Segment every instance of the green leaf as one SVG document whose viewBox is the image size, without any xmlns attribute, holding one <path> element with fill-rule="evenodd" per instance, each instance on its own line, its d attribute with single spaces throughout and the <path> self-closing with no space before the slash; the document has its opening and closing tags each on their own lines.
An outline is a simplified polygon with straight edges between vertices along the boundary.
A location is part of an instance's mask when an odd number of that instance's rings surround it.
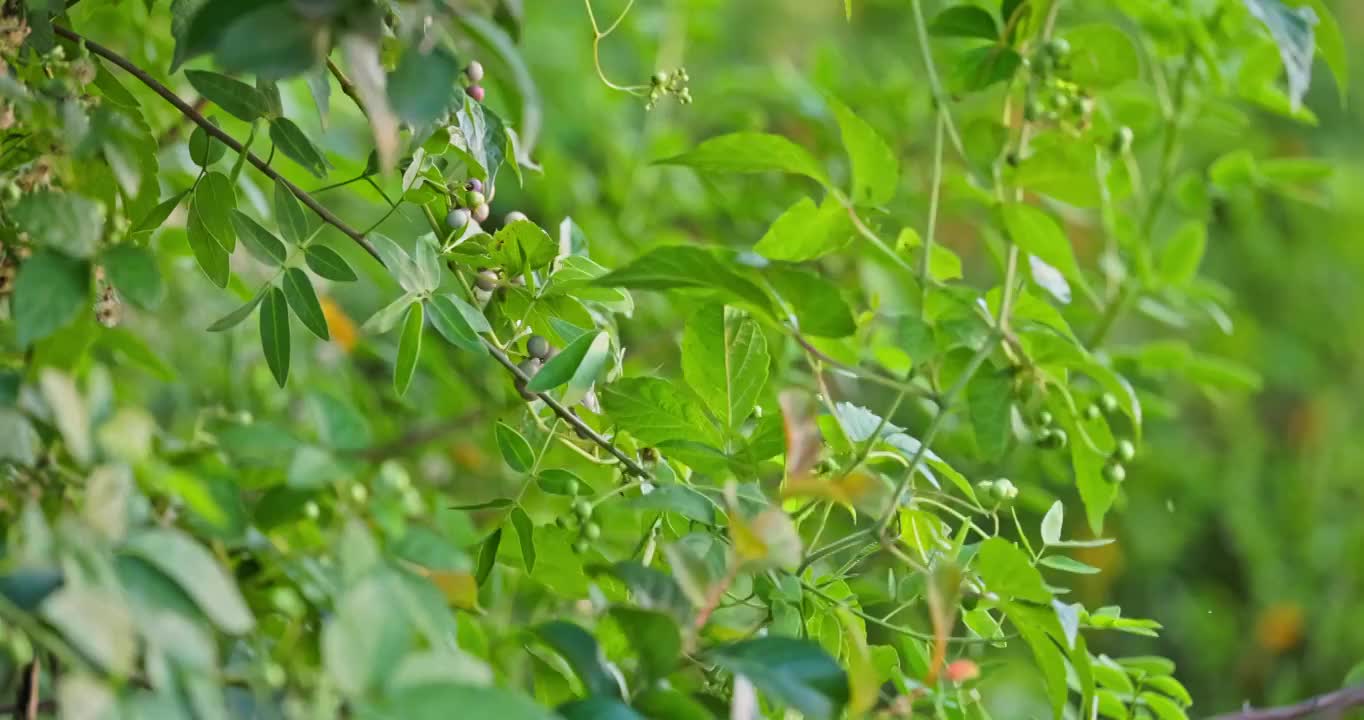
<svg viewBox="0 0 1364 720">
<path fill-rule="evenodd" d="M 121 244 L 110 249 L 101 256 L 100 262 L 112 283 L 122 295 L 139 307 L 150 310 L 158 306 L 165 294 L 165 287 L 155 257 L 146 249 L 128 244 Z"/>
<path fill-rule="evenodd" d="M 484 352 L 484 346 L 473 326 L 469 323 L 469 318 L 475 315 L 484 322 L 479 326 L 486 328 L 486 318 L 476 309 L 454 294 L 445 294 L 432 297 L 426 304 L 431 313 L 432 323 L 440 334 L 449 342 L 459 348 L 476 352 Z"/>
<path fill-rule="evenodd" d="M 601 404 L 611 419 L 642 442 L 656 444 L 672 440 L 698 440 L 715 444 L 716 433 L 700 404 L 692 395 L 684 392 L 671 382 L 654 378 L 626 378 L 606 386 L 601 393 Z"/>
<path fill-rule="evenodd" d="M 15 410 L 0 407 L 0 461 L 10 462 L 27 467 L 34 466 L 42 446 L 41 439 L 29 419 Z M 5 584 L 4 579 L 0 579 L 0 592 L 15 601 Z"/>
<path fill-rule="evenodd" d="M 771 304 L 766 294 L 754 284 L 733 271 L 711 251 L 703 247 L 675 245 L 655 248 L 622 267 L 594 281 L 597 286 L 660 290 L 691 288 L 716 290 L 760 310 L 770 312 Z"/>
<path fill-rule="evenodd" d="M 770 636 L 714 648 L 706 656 L 731 673 L 745 676 L 757 689 L 776 701 L 798 711 L 811 720 L 835 720 L 849 701 L 850 692 L 847 674 L 824 649 L 812 641 L 778 636 Z"/>
<path fill-rule="evenodd" d="M 272 3 L 243 15 L 226 27 L 216 47 L 215 58 L 220 66 L 229 72 L 250 74 L 267 81 L 275 81 L 302 74 L 321 62 L 325 42 L 324 25 L 302 17 L 288 3 Z"/>
<path fill-rule="evenodd" d="M 251 631 L 255 625 L 254 619 L 231 575 L 227 573 L 210 552 L 188 535 L 173 529 L 145 530 L 130 538 L 123 548 L 155 567 L 176 583 L 220 629 L 231 634 L 240 635 Z"/>
<path fill-rule="evenodd" d="M 1025 608 L 1014 604 L 1006 604 L 1005 609 L 1006 613 L 1017 629 L 1032 652 L 1034 660 L 1044 677 L 1053 712 L 1053 717 L 1057 720 L 1062 719 L 1068 690 L 1065 658 L 1063 652 Z M 1006 540 L 998 540 L 1003 543 L 1008 544 Z"/>
<path fill-rule="evenodd" d="M 153 231 L 160 227 L 170 216 L 190 191 L 186 190 L 171 197 L 160 203 L 147 213 L 130 231 L 134 235 Z"/>
<path fill-rule="evenodd" d="M 1039 571 L 1032 565 L 1024 552 L 1006 539 L 995 537 L 982 542 L 976 557 L 976 569 L 990 591 L 1006 598 L 1014 598 L 1041 603 L 1051 602 L 1052 594 L 1047 588 Z"/>
<path fill-rule="evenodd" d="M 357 280 L 358 276 L 341 255 L 331 248 L 323 245 L 309 245 L 305 251 L 305 260 L 308 267 L 316 274 L 326 279 L 339 282 L 348 282 Z"/>
<path fill-rule="evenodd" d="M 345 590 L 336 603 L 335 610 L 322 629 L 320 647 L 322 663 L 336 687 L 350 697 L 362 697 L 372 689 L 380 686 L 410 647 L 412 640 L 412 629 L 407 613 L 394 611 L 395 596 L 400 591 L 391 572 L 380 571 L 369 574 Z"/>
<path fill-rule="evenodd" d="M 1314 32 L 1319 16 L 1309 7 L 1288 8 L 1281 0 L 1245 0 L 1245 4 L 1253 16 L 1265 24 L 1278 47 L 1283 67 L 1287 76 L 1290 107 L 1296 111 L 1310 86 L 1315 47 Z"/>
<path fill-rule="evenodd" d="M 994 17 L 984 9 L 968 5 L 947 7 L 930 21 L 929 32 L 933 36 L 944 37 L 977 38 L 994 41 L 1000 36 Z"/>
<path fill-rule="evenodd" d="M 1064 518 L 1064 507 L 1062 502 L 1057 500 L 1049 509 L 1043 519 L 1040 532 L 1043 545 L 1054 545 L 1060 541 Z"/>
<path fill-rule="evenodd" d="M 188 143 L 188 148 L 191 159 L 198 166 L 206 168 L 221 159 L 227 151 L 227 147 L 218 139 L 209 135 L 201 126 L 196 125 L 190 136 Z"/>
<path fill-rule="evenodd" d="M 133 618 L 126 603 L 114 592 L 91 585 L 70 585 L 46 599 L 40 609 L 42 616 L 70 642 L 101 669 L 118 676 L 127 676 L 134 669 L 137 657 L 137 642 Z"/>
<path fill-rule="evenodd" d="M 816 207 L 812 200 L 803 197 L 776 219 L 752 250 L 771 260 L 789 262 L 803 262 L 816 259 L 841 250 L 847 246 L 852 239 L 854 230 L 846 211 L 831 197 L 827 198 L 822 206 Z"/>
<path fill-rule="evenodd" d="M 481 587 L 485 584 L 493 569 L 502 535 L 502 530 L 499 526 L 482 544 L 479 555 L 476 576 L 477 585 Z M 492 502 L 499 503 L 497 507 L 505 506 L 496 501 Z M 509 505 L 512 501 L 504 501 Z"/>
<path fill-rule="evenodd" d="M 1138 697 L 1138 702 L 1144 705 L 1153 712 L 1158 720 L 1187 720 L 1187 715 L 1181 707 L 1174 701 L 1161 695 L 1149 692 L 1143 692 Z"/>
<path fill-rule="evenodd" d="M 1083 87 L 1106 89 L 1139 77 L 1141 63 L 1137 49 L 1129 34 L 1114 25 L 1097 23 L 1068 28 L 1063 36 L 1072 45 L 1069 57 L 1071 79 Z"/>
<path fill-rule="evenodd" d="M 995 84 L 1008 81 L 1013 77 L 1022 63 L 1022 57 L 1013 49 L 998 45 L 989 45 L 969 49 L 960 54 L 951 68 L 947 81 L 951 87 L 964 92 L 974 92 L 983 90 Z"/>
<path fill-rule="evenodd" d="M 1013 395 L 1013 375 L 1007 371 L 987 371 L 979 373 L 967 386 L 967 399 L 971 422 L 978 447 L 983 457 L 1002 457 L 1009 439 L 1011 410 Z"/>
<path fill-rule="evenodd" d="M 534 466 L 534 453 L 528 441 L 517 431 L 505 423 L 498 422 L 495 427 L 495 438 L 503 460 L 514 471 L 520 473 L 528 472 Z"/>
<path fill-rule="evenodd" d="M 540 470 L 536 477 L 537 486 L 545 493 L 556 495 L 573 496 L 591 493 L 591 487 L 582 481 L 580 477 L 571 471 L 558 468 Z"/>
<path fill-rule="evenodd" d="M 422 340 L 422 331 L 424 327 L 424 313 L 422 303 L 413 303 L 408 309 L 399 343 L 394 379 L 394 391 L 400 397 L 405 394 L 411 382 L 420 355 Z"/>
<path fill-rule="evenodd" d="M 1342 106 L 1345 105 L 1350 86 L 1349 60 L 1346 41 L 1341 30 L 1340 24 L 1324 0 L 1286 0 L 1290 6 L 1309 6 L 1316 14 L 1318 21 L 1315 30 L 1317 51 L 1322 57 L 1334 76 Z"/>
<path fill-rule="evenodd" d="M 380 257 L 384 265 L 397 281 L 402 288 L 410 293 L 428 293 L 436 289 L 427 287 L 423 284 L 421 276 L 416 264 L 406 252 L 392 240 L 380 233 L 370 233 L 368 238 Z"/>
<path fill-rule="evenodd" d="M 599 696 L 594 696 L 585 699 L 571 701 L 556 708 L 557 714 L 565 720 L 647 720 L 625 704 L 617 700 Z"/>
<path fill-rule="evenodd" d="M 617 698 L 622 698 L 622 689 L 612 673 L 607 669 L 605 657 L 592 635 L 578 625 L 564 621 L 552 621 L 535 627 L 532 632 L 540 640 L 564 658 L 587 690 L 588 694 Z"/>
<path fill-rule="evenodd" d="M 1174 285 L 1187 285 L 1195 278 L 1206 248 L 1207 232 L 1204 224 L 1197 221 L 1190 221 L 1185 224 L 1169 238 L 1160 253 L 1158 262 L 1160 275 L 1164 281 Z"/>
<path fill-rule="evenodd" d="M 534 525 L 530 518 L 523 508 L 515 506 L 510 513 L 510 519 L 518 538 L 525 567 L 528 573 L 533 571 L 536 561 L 536 551 L 534 543 Z"/>
<path fill-rule="evenodd" d="M 283 265 L 287 258 L 287 251 L 280 240 L 250 217 L 235 208 L 231 213 L 231 221 L 234 232 L 242 241 L 250 253 L 263 263 L 275 266 Z"/>
<path fill-rule="evenodd" d="M 28 233 L 31 242 L 39 248 L 51 248 L 75 258 L 88 258 L 95 254 L 103 231 L 105 211 L 99 202 L 71 192 L 60 192 L 43 190 L 23 195 L 11 210 L 14 223 L 20 231 Z"/>
<path fill-rule="evenodd" d="M 198 265 L 214 285 L 225 289 L 230 278 L 229 255 L 205 226 L 196 205 L 191 203 L 186 226 L 188 242 Z"/>
<path fill-rule="evenodd" d="M 224 174 L 217 172 L 208 172 L 200 181 L 196 187 L 193 202 L 205 227 L 226 253 L 231 254 L 235 249 L 236 239 L 232 221 L 232 213 L 236 207 L 236 199 L 231 180 Z"/>
<path fill-rule="evenodd" d="M 405 49 L 396 69 L 388 78 L 387 88 L 391 106 L 403 121 L 414 127 L 427 126 L 448 111 L 457 98 L 461 69 L 458 61 L 451 53 L 439 46 L 426 50 L 415 43 Z"/>
<path fill-rule="evenodd" d="M 1086 281 L 1075 259 L 1069 241 L 1059 225 L 1044 211 L 1032 206 L 1020 203 L 1009 203 L 1001 207 L 1003 222 L 1010 237 L 1022 250 L 1038 257 L 1044 262 L 1060 271 L 1068 280 L 1082 287 L 1086 287 Z"/>
<path fill-rule="evenodd" d="M 203 70 L 187 70 L 184 74 L 196 91 L 206 99 L 217 105 L 224 111 L 243 121 L 248 123 L 265 116 L 269 110 L 268 102 L 260 91 L 250 85 L 225 75 Z"/>
<path fill-rule="evenodd" d="M 716 716 L 704 705 L 694 698 L 674 689 L 654 688 L 645 691 L 633 699 L 633 706 L 651 718 L 657 718 L 661 720 L 715 720 Z"/>
<path fill-rule="evenodd" d="M 471 172 L 488 186 L 494 186 L 497 173 L 505 159 L 506 137 L 506 127 L 497 115 L 482 104 L 465 97 L 463 105 L 455 115 L 457 131 L 454 146 L 472 163 Z"/>
<path fill-rule="evenodd" d="M 271 139 L 282 153 L 319 178 L 323 177 L 327 174 L 328 163 L 321 151 L 314 145 L 297 125 L 287 118 L 280 117 L 271 120 L 269 133 Z"/>
<path fill-rule="evenodd" d="M 1064 572 L 1076 574 L 1097 574 L 1100 570 L 1094 567 L 1073 559 L 1067 556 L 1057 555 L 1050 555 L 1043 558 L 1039 561 L 1041 565 Z"/>
<path fill-rule="evenodd" d="M 834 338 L 846 337 L 854 333 L 857 328 L 851 311 L 838 288 L 818 274 L 792 267 L 771 267 L 764 271 L 765 276 L 782 301 L 789 305 L 794 312 L 801 332 L 807 336 Z"/>
<path fill-rule="evenodd" d="M 289 373 L 290 359 L 290 334 L 287 301 L 284 293 L 279 288 L 271 287 L 264 295 L 259 324 L 262 347 L 268 366 L 280 387 L 284 387 Z"/>
<path fill-rule="evenodd" d="M 829 96 L 828 101 L 839 124 L 843 140 L 852 168 L 852 187 L 851 196 L 854 203 L 862 205 L 881 205 L 890 201 L 894 196 L 899 184 L 900 176 L 899 163 L 894 151 L 877 131 L 836 98 Z"/>
<path fill-rule="evenodd" d="M 284 272 L 283 283 L 284 293 L 290 307 L 303 324 L 318 337 L 324 340 L 330 340 L 327 322 L 309 277 L 303 270 L 296 268 L 289 268 Z"/>
<path fill-rule="evenodd" d="M 752 319 L 717 304 L 705 305 L 690 317 L 686 324 L 682 344 L 682 363 L 684 376 L 694 391 L 706 404 L 722 426 L 734 433 L 752 412 L 767 381 L 770 358 L 761 328 Z"/>
<path fill-rule="evenodd" d="M 558 253 L 558 244 L 552 240 L 544 230 L 534 223 L 526 220 L 519 220 L 500 228 L 493 237 L 490 249 L 494 259 L 507 275 L 514 276 L 519 275 L 529 269 L 541 269 L 553 261 Z"/>
<path fill-rule="evenodd" d="M 213 323 L 206 329 L 210 332 L 220 332 L 233 328 L 245 320 L 265 298 L 268 293 L 269 286 L 265 286 L 249 301 Z"/>
<path fill-rule="evenodd" d="M 704 495 L 698 491 L 682 484 L 671 484 L 657 487 L 651 492 L 629 500 L 626 505 L 637 510 L 656 510 L 673 512 L 695 521 L 711 525 L 716 525 L 716 505 Z"/>
<path fill-rule="evenodd" d="M 387 720 L 393 718 L 408 720 L 448 720 L 455 711 L 462 717 L 475 718 L 495 718 L 499 720 L 561 720 L 559 715 L 541 707 L 529 698 L 506 689 L 459 684 L 443 684 L 416 685 L 388 690 L 379 704 L 372 707 L 372 712 L 362 712 L 359 716 L 360 720 Z"/>
<path fill-rule="evenodd" d="M 962 262 L 959 256 L 940 242 L 935 242 L 931 248 L 928 260 L 930 277 L 942 282 L 963 277 Z M 924 244 L 918 232 L 912 228 L 907 227 L 902 229 L 897 239 L 897 247 L 907 249 L 920 248 Z"/>
<path fill-rule="evenodd" d="M 781 136 L 761 133 L 746 132 L 724 135 L 706 140 L 688 152 L 656 161 L 660 164 L 688 166 L 704 172 L 735 173 L 780 172 L 804 175 L 824 184 L 828 182 L 820 165 L 805 149 Z"/>
<path fill-rule="evenodd" d="M 306 242 L 312 233 L 311 227 L 308 216 L 297 198 L 282 181 L 276 180 L 274 187 L 274 204 L 276 220 L 279 225 L 281 233 L 286 241 L 295 245 L 301 245 Z"/>
<path fill-rule="evenodd" d="M 677 582 L 668 574 L 633 561 L 621 561 L 608 566 L 597 566 L 593 571 L 608 573 L 626 585 L 630 592 L 630 597 L 634 604 L 643 609 L 667 613 L 679 624 L 684 625 L 692 621 L 693 611 L 691 603 Z"/>
<path fill-rule="evenodd" d="M 547 362 L 526 386 L 529 391 L 535 393 L 546 392 L 568 383 L 572 399 L 565 402 L 575 402 L 586 394 L 610 358 L 610 336 L 603 332 L 592 332 L 581 335 Z"/>
<path fill-rule="evenodd" d="M 22 264 L 15 282 L 11 309 L 19 345 L 25 348 L 48 337 L 72 321 L 81 310 L 88 307 L 90 278 L 88 264 L 48 250 L 38 250 Z"/>
<path fill-rule="evenodd" d="M 647 681 L 665 678 L 675 668 L 682 651 L 682 640 L 677 621 L 668 615 L 660 612 L 628 607 L 614 607 L 608 612 L 624 633 L 639 659 L 641 669 Z"/>
</svg>

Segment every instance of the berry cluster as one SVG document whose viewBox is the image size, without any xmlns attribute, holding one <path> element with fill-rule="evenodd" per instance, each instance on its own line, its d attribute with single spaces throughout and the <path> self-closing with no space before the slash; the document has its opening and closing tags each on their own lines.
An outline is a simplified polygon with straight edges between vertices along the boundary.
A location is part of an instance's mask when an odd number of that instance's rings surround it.
<svg viewBox="0 0 1364 720">
<path fill-rule="evenodd" d="M 1082 131 L 1090 126 L 1095 101 L 1088 91 L 1069 79 L 1070 59 L 1070 45 L 1064 38 L 1052 38 L 1039 47 L 1029 62 L 1033 80 L 1029 87 L 1024 109 L 1024 119 L 1031 123 L 1044 121 L 1055 124 L 1059 123 Z"/>
<path fill-rule="evenodd" d="M 676 97 L 679 103 L 686 105 L 691 103 L 692 99 L 688 86 L 689 77 L 685 68 L 679 68 L 673 72 L 659 71 L 652 76 L 646 105 L 646 109 L 652 109 L 657 103 L 661 99 L 671 95 Z"/>
<path fill-rule="evenodd" d="M 1126 477 L 1125 465 L 1135 459 L 1136 451 L 1134 443 L 1126 437 L 1117 440 L 1114 450 L 1104 468 L 1104 478 L 1110 482 L 1117 483 L 1124 481 Z M 1039 429 L 1035 436 L 1035 444 L 1041 449 L 1064 449 L 1068 442 L 1068 437 L 1065 430 L 1053 426 L 1054 419 L 1050 412 L 1042 411 L 1037 417 Z M 1096 421 L 1103 417 L 1114 418 L 1120 410 L 1117 398 L 1110 393 L 1103 393 L 1097 402 L 1086 406 L 1082 414 L 1084 420 L 1091 422 Z"/>
<path fill-rule="evenodd" d="M 477 178 L 470 178 L 465 184 L 450 195 L 450 210 L 446 218 L 446 225 L 453 230 L 461 230 L 467 226 L 471 219 L 476 222 L 483 223 L 488 219 L 491 210 L 487 198 L 484 194 L 484 183 Z"/>
<path fill-rule="evenodd" d="M 464 78 L 467 83 L 465 87 L 465 92 L 474 100 L 481 103 L 484 99 L 485 95 L 485 89 L 480 83 L 484 76 L 484 67 L 477 61 L 471 61 L 464 71 Z"/>
<path fill-rule="evenodd" d="M 595 505 L 589 500 L 581 498 L 574 501 L 572 505 L 572 521 L 568 517 L 560 516 L 556 521 L 556 525 L 562 529 L 570 529 L 576 520 L 579 535 L 572 546 L 573 551 L 580 555 L 586 553 L 590 548 L 592 542 L 600 538 L 602 531 L 601 526 L 592 520 Z"/>
</svg>

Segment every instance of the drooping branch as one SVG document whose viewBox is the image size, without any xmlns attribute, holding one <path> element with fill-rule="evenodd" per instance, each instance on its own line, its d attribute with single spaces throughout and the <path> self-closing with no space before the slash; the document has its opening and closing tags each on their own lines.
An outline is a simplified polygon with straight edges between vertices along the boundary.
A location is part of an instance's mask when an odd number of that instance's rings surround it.
<svg viewBox="0 0 1364 720">
<path fill-rule="evenodd" d="M 1241 711 L 1221 714 L 1207 720 L 1294 720 L 1321 714 L 1325 717 L 1335 717 L 1341 715 L 1345 710 L 1364 705 L 1364 685 L 1358 685 L 1314 697 L 1296 704 L 1272 708 L 1259 709 L 1247 708 Z"/>
<path fill-rule="evenodd" d="M 74 42 L 83 43 L 89 51 L 116 65 L 133 76 L 179 110 L 183 115 L 238 154 L 243 156 L 264 175 L 283 184 L 298 199 L 321 218 L 357 243 L 382 265 L 382 260 L 375 249 L 362 232 L 348 225 L 305 191 L 281 176 L 263 160 L 251 153 L 231 136 L 212 123 L 172 91 L 126 58 L 112 50 L 88 39 L 66 27 L 53 25 L 57 34 Z M 537 396 L 559 417 L 571 426 L 578 435 L 598 445 L 620 462 L 628 474 L 641 478 L 650 478 L 650 473 L 634 459 L 588 425 L 573 412 L 545 392 Z M 490 355 L 511 374 L 522 382 L 529 382 L 530 378 L 522 372 L 500 347 L 487 339 L 480 337 Z"/>
<path fill-rule="evenodd" d="M 338 229 L 362 247 L 377 260 L 381 259 L 374 247 L 362 233 L 350 226 L 296 185 L 282 176 L 265 161 L 249 151 L 233 137 L 212 123 L 199 112 L 163 84 L 121 55 L 63 26 L 54 24 L 53 28 L 56 34 L 74 42 L 83 43 L 90 52 L 107 60 L 130 74 L 172 105 L 193 123 L 237 153 L 244 156 L 260 172 L 271 179 L 281 183 L 300 201 L 327 223 Z"/>
</svg>

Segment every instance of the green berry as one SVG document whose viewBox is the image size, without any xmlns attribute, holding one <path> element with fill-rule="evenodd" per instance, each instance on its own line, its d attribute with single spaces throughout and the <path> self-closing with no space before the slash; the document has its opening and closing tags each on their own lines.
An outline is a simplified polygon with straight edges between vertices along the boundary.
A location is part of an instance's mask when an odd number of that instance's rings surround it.
<svg viewBox="0 0 1364 720">
<path fill-rule="evenodd" d="M 1117 398 L 1110 393 L 1104 393 L 1100 399 L 1100 405 L 1104 414 L 1109 415 L 1115 414 L 1119 409 L 1119 404 Z"/>
<path fill-rule="evenodd" d="M 1053 424 L 1054 420 L 1053 414 L 1046 410 L 1039 412 L 1038 419 L 1038 423 L 1044 427 L 1048 427 Z"/>
<path fill-rule="evenodd" d="M 1108 482 L 1116 484 L 1124 481 L 1126 477 L 1126 473 L 1125 466 L 1120 462 L 1114 461 L 1107 464 L 1103 471 L 1104 477 Z"/>
<path fill-rule="evenodd" d="M 1071 48 L 1070 43 L 1063 38 L 1053 38 L 1046 43 L 1045 48 L 1048 55 L 1055 59 L 1062 59 L 1069 55 Z"/>
<path fill-rule="evenodd" d="M 475 190 L 467 193 L 465 200 L 465 204 L 470 207 L 476 207 L 485 204 L 487 200 L 485 195 L 479 191 Z"/>
<path fill-rule="evenodd" d="M 1114 456 L 1120 463 L 1129 463 L 1135 458 L 1136 452 L 1135 445 L 1129 440 L 1124 438 L 1118 441 L 1115 451 Z"/>
<path fill-rule="evenodd" d="M 320 514 L 320 507 L 316 502 L 310 501 L 304 504 L 304 515 L 311 520 L 315 520 L 319 518 Z"/>
<path fill-rule="evenodd" d="M 1096 421 L 1103 415 L 1098 405 L 1090 404 L 1083 412 L 1084 419 L 1091 422 Z"/>
<path fill-rule="evenodd" d="M 991 496 L 996 502 L 1002 505 L 1006 505 L 1012 502 L 1018 496 L 1018 490 L 1014 484 L 1007 478 L 1001 478 L 993 482 Z"/>
<path fill-rule="evenodd" d="M 356 483 L 351 486 L 350 490 L 350 494 L 353 500 L 358 504 L 363 504 L 368 500 L 369 494 L 368 489 L 362 484 Z"/>
<path fill-rule="evenodd" d="M 497 273 L 490 270 L 485 270 L 478 273 L 475 283 L 478 288 L 485 291 L 491 291 L 497 287 L 499 280 Z"/>
<path fill-rule="evenodd" d="M 990 480 L 983 480 L 975 483 L 975 489 L 977 493 L 988 498 L 993 496 L 994 490 L 994 482 Z"/>
<path fill-rule="evenodd" d="M 653 75 L 652 80 L 653 84 L 657 86 L 661 86 L 667 83 L 669 79 L 669 74 L 663 71 L 658 71 Z"/>
<path fill-rule="evenodd" d="M 471 216 L 467 210 L 457 208 L 451 210 L 448 214 L 446 220 L 447 226 L 452 229 L 460 229 L 468 225 Z"/>
<path fill-rule="evenodd" d="M 572 548 L 575 554 L 582 555 L 587 553 L 590 548 L 590 544 L 588 540 L 584 538 L 580 538 L 574 542 Z"/>
<path fill-rule="evenodd" d="M 589 523 L 583 527 L 583 536 L 589 540 L 597 540 L 601 534 L 601 528 L 599 524 L 595 523 Z"/>
<path fill-rule="evenodd" d="M 539 335 L 533 335 L 527 342 L 527 351 L 530 356 L 543 360 L 549 355 L 550 345 L 547 339 Z"/>
<path fill-rule="evenodd" d="M 565 482 L 564 489 L 567 494 L 572 495 L 577 495 L 580 488 L 579 482 L 575 479 L 570 478 Z"/>
<path fill-rule="evenodd" d="M 572 505 L 573 511 L 578 517 L 584 520 L 588 519 L 592 517 L 594 508 L 591 502 L 585 499 L 578 499 Z"/>
</svg>

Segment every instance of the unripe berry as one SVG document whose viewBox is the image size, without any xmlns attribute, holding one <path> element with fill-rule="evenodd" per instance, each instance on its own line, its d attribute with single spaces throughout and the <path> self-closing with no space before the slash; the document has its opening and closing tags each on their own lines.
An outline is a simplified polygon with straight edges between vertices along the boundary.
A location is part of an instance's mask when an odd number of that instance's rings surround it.
<svg viewBox="0 0 1364 720">
<path fill-rule="evenodd" d="M 482 223 L 486 221 L 490 214 L 490 206 L 485 203 L 474 206 L 473 217 L 477 222 Z"/>
<path fill-rule="evenodd" d="M 478 273 L 475 283 L 478 288 L 485 291 L 492 291 L 497 287 L 499 280 L 497 273 L 491 270 L 485 270 Z"/>
<path fill-rule="evenodd" d="M 1098 405 L 1091 404 L 1083 410 L 1084 419 L 1092 422 L 1097 420 L 1101 417 L 1102 413 Z"/>
<path fill-rule="evenodd" d="M 588 540 L 584 538 L 580 538 L 573 543 L 572 548 L 574 553 L 580 555 L 587 553 L 590 548 L 590 544 Z"/>
<path fill-rule="evenodd" d="M 653 84 L 657 86 L 662 86 L 668 82 L 669 76 L 665 71 L 658 71 L 653 75 L 652 80 Z"/>
<path fill-rule="evenodd" d="M 1069 42 L 1063 38 L 1053 38 L 1047 42 L 1045 48 L 1047 53 L 1052 57 L 1056 59 L 1061 59 L 1065 57 L 1070 53 L 1071 47 Z"/>
<path fill-rule="evenodd" d="M 1044 427 L 1049 427 L 1054 421 L 1053 415 L 1048 411 L 1043 410 L 1038 414 L 1038 423 Z"/>
<path fill-rule="evenodd" d="M 466 88 L 466 93 L 477 102 L 482 102 L 485 96 L 485 91 L 483 87 L 475 84 Z"/>
<path fill-rule="evenodd" d="M 1128 463 L 1135 459 L 1136 451 L 1134 444 L 1129 440 L 1124 438 L 1118 441 L 1115 451 L 1114 456 L 1119 462 Z"/>
<path fill-rule="evenodd" d="M 477 84 L 484 78 L 484 69 L 480 62 L 476 61 L 471 61 L 464 72 L 472 84 Z"/>
<path fill-rule="evenodd" d="M 527 215 L 519 211 L 511 211 L 504 217 L 504 224 L 508 225 L 520 221 L 528 221 L 529 219 Z"/>
<path fill-rule="evenodd" d="M 594 509 L 592 503 L 585 499 L 577 499 L 572 506 L 573 512 L 581 519 L 586 520 L 591 518 Z"/>
<path fill-rule="evenodd" d="M 535 335 L 528 339 L 526 347 L 528 354 L 537 359 L 543 360 L 549 355 L 550 345 L 547 339 L 539 335 Z"/>
<path fill-rule="evenodd" d="M 1119 404 L 1117 398 L 1110 393 L 1104 393 L 1100 399 L 1100 405 L 1104 414 L 1109 415 L 1115 414 L 1119 409 Z"/>
<path fill-rule="evenodd" d="M 1126 476 L 1125 466 L 1121 462 L 1114 461 L 1109 463 L 1104 467 L 1103 474 L 1105 479 L 1111 483 L 1120 483 L 1124 481 Z"/>
<path fill-rule="evenodd" d="M 601 526 L 593 522 L 584 526 L 583 531 L 583 535 L 589 540 L 595 540 L 599 538 L 601 534 Z"/>
<path fill-rule="evenodd" d="M 366 502 L 369 496 L 367 488 L 363 485 L 358 483 L 351 486 L 350 493 L 353 500 L 358 504 L 362 504 Z"/>
<path fill-rule="evenodd" d="M 472 190 L 466 195 L 465 202 L 467 206 L 475 208 L 480 205 L 486 204 L 486 197 L 480 190 Z"/>
<path fill-rule="evenodd" d="M 447 216 L 446 221 L 447 226 L 452 229 L 461 229 L 468 225 L 470 218 L 470 213 L 466 210 L 457 208 L 450 211 Z"/>
<path fill-rule="evenodd" d="M 1000 478 L 994 482 L 992 492 L 994 499 L 1001 503 L 1006 503 L 1015 499 L 1018 494 L 1018 490 L 1014 484 L 1007 478 Z"/>
<path fill-rule="evenodd" d="M 319 518 L 320 514 L 320 507 L 316 502 L 310 501 L 304 505 L 304 515 L 311 520 L 315 520 Z"/>
</svg>

